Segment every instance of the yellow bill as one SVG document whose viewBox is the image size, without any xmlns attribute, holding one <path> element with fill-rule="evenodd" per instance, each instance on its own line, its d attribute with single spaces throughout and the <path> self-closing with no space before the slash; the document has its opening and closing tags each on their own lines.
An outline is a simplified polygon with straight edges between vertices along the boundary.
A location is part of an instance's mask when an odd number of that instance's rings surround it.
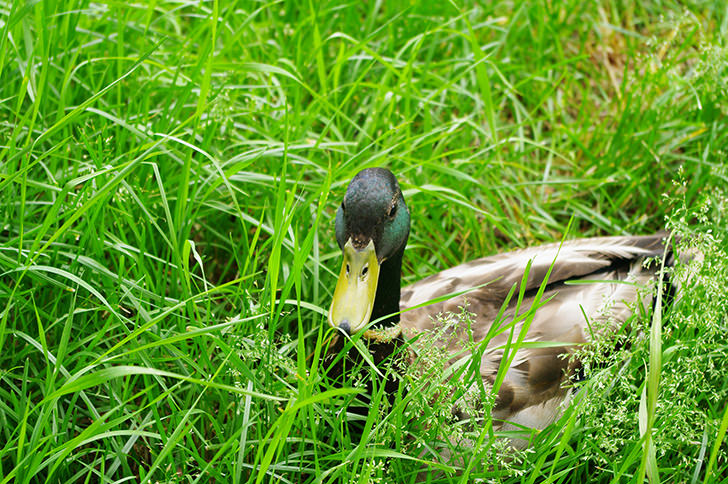
<svg viewBox="0 0 728 484">
<path fill-rule="evenodd" d="M 343 248 L 343 263 L 334 294 L 329 314 L 329 322 L 335 328 L 339 328 L 351 334 L 355 333 L 367 325 L 370 319 L 376 294 L 379 272 L 379 264 L 374 245 L 372 241 L 362 250 L 354 249 L 350 238 Z"/>
</svg>

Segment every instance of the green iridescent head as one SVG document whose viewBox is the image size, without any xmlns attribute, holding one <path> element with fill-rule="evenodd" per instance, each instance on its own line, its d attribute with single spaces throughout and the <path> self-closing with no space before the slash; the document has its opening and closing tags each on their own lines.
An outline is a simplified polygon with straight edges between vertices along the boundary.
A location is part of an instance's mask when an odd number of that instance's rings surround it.
<svg viewBox="0 0 728 484">
<path fill-rule="evenodd" d="M 344 258 L 329 315 L 330 324 L 349 333 L 353 333 L 365 327 L 369 322 L 375 302 L 381 267 L 390 258 L 396 257 L 400 259 L 408 238 L 410 225 L 410 216 L 401 191 L 394 175 L 388 170 L 380 168 L 370 168 L 360 172 L 352 179 L 336 216 L 336 239 L 343 252 Z"/>
</svg>

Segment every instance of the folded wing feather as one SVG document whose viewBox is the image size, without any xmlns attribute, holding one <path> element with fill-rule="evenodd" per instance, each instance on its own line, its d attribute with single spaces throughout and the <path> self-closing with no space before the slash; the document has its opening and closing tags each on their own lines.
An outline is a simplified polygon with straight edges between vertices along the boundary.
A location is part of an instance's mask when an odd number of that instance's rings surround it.
<svg viewBox="0 0 728 484">
<path fill-rule="evenodd" d="M 504 347 L 510 339 L 516 341 L 521 337 L 523 342 L 558 342 L 564 345 L 520 348 L 512 358 L 496 400 L 493 418 L 543 428 L 559 414 L 552 409 L 567 395 L 562 383 L 578 364 L 564 357 L 578 345 L 590 341 L 592 329 L 619 328 L 631 315 L 636 304 L 646 306 L 650 304 L 652 295 L 645 288 L 656 272 L 656 263 L 649 268 L 643 265 L 644 258 L 662 255 L 664 234 L 651 236 L 593 238 L 531 248 L 479 259 L 463 264 L 422 280 L 403 289 L 400 306 L 404 310 L 438 297 L 489 283 L 485 286 L 448 300 L 401 313 L 401 325 L 406 338 L 434 328 L 433 314 L 452 312 L 458 314 L 463 306 L 474 316 L 470 331 L 475 342 L 480 342 L 490 335 L 481 363 L 481 377 L 489 383 L 493 384 L 504 353 Z M 525 290 L 525 296 L 516 315 L 516 296 L 510 300 L 497 329 L 490 330 L 511 288 L 519 285 L 531 260 Z M 461 356 L 468 337 L 466 328 L 455 328 L 458 337 L 444 339 L 448 352 Z M 536 294 L 550 268 L 551 273 L 534 314 L 524 317 L 536 302 Z M 582 281 L 575 284 L 564 284 L 571 280 Z"/>
</svg>

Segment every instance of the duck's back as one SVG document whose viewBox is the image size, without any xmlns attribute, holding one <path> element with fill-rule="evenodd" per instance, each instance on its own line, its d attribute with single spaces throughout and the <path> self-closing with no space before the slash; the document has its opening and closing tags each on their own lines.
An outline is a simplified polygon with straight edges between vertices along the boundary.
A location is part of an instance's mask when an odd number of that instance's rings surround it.
<svg viewBox="0 0 728 484">
<path fill-rule="evenodd" d="M 460 313 L 463 306 L 472 316 L 471 328 L 458 327 L 440 342 L 451 354 L 461 356 L 470 332 L 475 343 L 488 339 L 479 370 L 484 380 L 493 383 L 509 339 L 512 347 L 517 342 L 550 342 L 545 345 L 526 344 L 519 349 L 509 367 L 499 392 L 492 417 L 540 429 L 558 415 L 558 406 L 566 394 L 562 382 L 577 364 L 564 357 L 574 346 L 591 340 L 591 331 L 621 327 L 637 308 L 651 305 L 652 295 L 649 283 L 659 269 L 659 264 L 644 265 L 644 259 L 663 255 L 665 235 L 592 238 L 540 246 L 478 259 L 431 276 L 403 289 L 400 304 L 403 310 L 449 294 L 474 289 L 457 297 L 401 313 L 401 324 L 406 338 L 434 329 L 436 314 Z M 527 267 L 528 275 L 523 299 L 517 308 L 520 285 Z M 537 294 L 548 273 L 547 285 L 535 305 Z M 499 318 L 502 308 L 514 284 L 516 289 Z M 499 325 L 495 328 L 493 323 L 497 318 Z M 533 314 L 525 315 L 534 308 Z"/>
</svg>

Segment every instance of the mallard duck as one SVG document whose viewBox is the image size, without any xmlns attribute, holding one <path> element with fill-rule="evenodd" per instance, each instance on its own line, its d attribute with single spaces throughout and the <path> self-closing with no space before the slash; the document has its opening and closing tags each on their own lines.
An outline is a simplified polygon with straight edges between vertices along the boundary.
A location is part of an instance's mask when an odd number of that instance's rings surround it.
<svg viewBox="0 0 728 484">
<path fill-rule="evenodd" d="M 480 365 L 481 377 L 489 384 L 494 383 L 509 336 L 515 341 L 522 333 L 524 342 L 559 342 L 559 345 L 522 345 L 507 369 L 493 408 L 493 422 L 542 429 L 556 418 L 567 393 L 564 383 L 576 370 L 580 363 L 563 356 L 590 339 L 592 328 L 619 328 L 632 314 L 636 305 L 649 306 L 653 297 L 650 291 L 642 290 L 659 270 L 659 264 L 643 265 L 645 258 L 664 255 L 664 235 L 601 237 L 550 244 L 481 258 L 443 271 L 404 288 L 400 287 L 402 261 L 410 229 L 410 214 L 395 176 L 387 169 L 371 168 L 359 172 L 351 181 L 336 215 L 335 228 L 337 242 L 343 252 L 343 260 L 329 313 L 329 325 L 349 335 L 359 332 L 375 347 L 375 361 L 379 363 L 393 348 L 392 341 L 405 340 L 433 328 L 433 315 L 457 311 L 464 306 L 473 315 L 470 330 L 475 343 L 490 337 Z M 536 301 L 534 318 L 521 318 L 512 331 L 502 329 L 515 318 L 517 296 L 510 299 L 499 319 L 502 328 L 491 328 L 514 285 L 523 292 L 519 315 L 529 310 Z M 417 306 L 453 293 L 460 295 L 429 305 Z M 455 353 L 459 345 L 450 338 L 447 343 Z M 527 269 L 526 288 L 519 288 Z M 575 280 L 583 281 L 577 284 L 567 283 Z"/>
</svg>

